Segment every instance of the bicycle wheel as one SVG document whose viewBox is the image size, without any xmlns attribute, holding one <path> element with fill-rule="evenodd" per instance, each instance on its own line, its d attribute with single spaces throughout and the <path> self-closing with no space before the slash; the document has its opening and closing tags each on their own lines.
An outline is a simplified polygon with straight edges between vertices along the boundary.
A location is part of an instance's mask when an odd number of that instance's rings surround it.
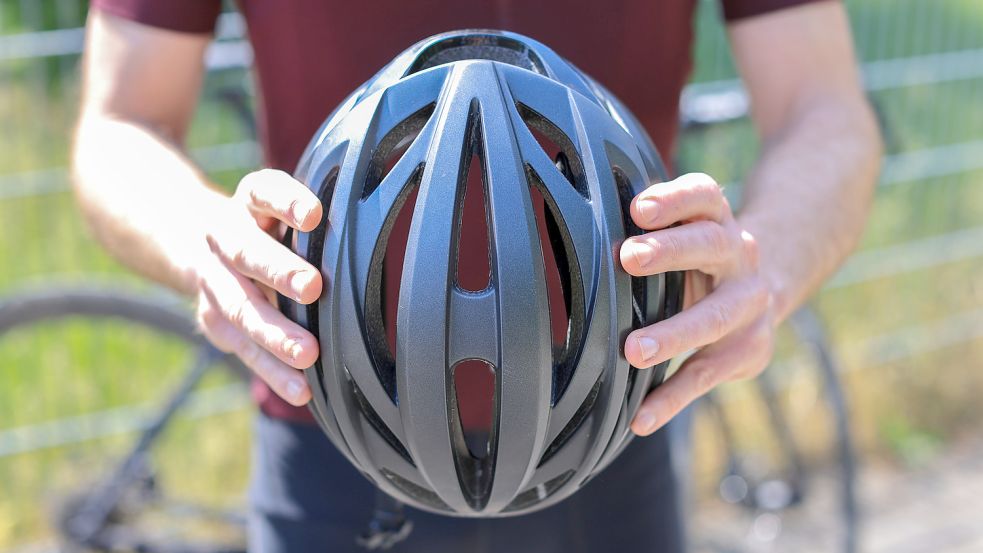
<svg viewBox="0 0 983 553">
<path fill-rule="evenodd" d="M 55 287 L 12 295 L 0 304 L 0 521 L 0 550 L 57 544 L 73 550 L 191 552 L 244 550 L 244 529 L 240 512 L 248 462 L 249 404 L 244 368 L 235 360 L 216 351 L 198 334 L 186 310 L 168 296 L 107 289 Z"/>
<path fill-rule="evenodd" d="M 856 471 L 845 398 L 834 362 L 817 316 L 808 309 L 796 314 L 792 322 L 797 342 L 789 361 L 769 367 L 759 378 L 710 395 L 703 403 L 694 458 L 700 460 L 695 485 L 693 541 L 696 551 L 733 552 L 791 551 L 802 552 L 856 552 L 858 519 L 855 485 Z"/>
</svg>

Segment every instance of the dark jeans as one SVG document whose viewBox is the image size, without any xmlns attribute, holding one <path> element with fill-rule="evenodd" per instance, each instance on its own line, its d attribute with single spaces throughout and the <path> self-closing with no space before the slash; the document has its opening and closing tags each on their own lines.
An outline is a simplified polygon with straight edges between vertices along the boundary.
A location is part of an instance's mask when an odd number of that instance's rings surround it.
<svg viewBox="0 0 983 553">
<path fill-rule="evenodd" d="M 478 520 L 448 517 L 407 509 L 415 528 L 407 540 L 390 550 L 394 553 L 415 552 L 438 553 L 510 553 L 645 552 L 678 553 L 684 550 L 679 493 L 671 466 L 668 433 L 662 430 L 649 438 L 635 440 L 614 463 L 573 496 L 550 508 L 522 517 Z M 363 551 L 354 544 L 354 537 L 365 529 L 373 511 L 374 487 L 349 464 L 317 427 L 259 416 L 256 427 L 249 531 L 250 551 L 266 553 L 291 552 L 343 553 Z"/>
</svg>

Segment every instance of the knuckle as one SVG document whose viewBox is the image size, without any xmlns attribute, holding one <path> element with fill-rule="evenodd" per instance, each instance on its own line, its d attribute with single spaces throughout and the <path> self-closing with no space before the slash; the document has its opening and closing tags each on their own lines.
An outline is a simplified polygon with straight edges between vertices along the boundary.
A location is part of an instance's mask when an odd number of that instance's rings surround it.
<svg viewBox="0 0 983 553">
<path fill-rule="evenodd" d="M 733 219 L 733 211 L 730 202 L 724 194 L 723 189 L 718 186 L 716 194 L 719 196 L 718 200 L 720 203 L 720 211 L 719 218 L 723 220 Z"/>
<path fill-rule="evenodd" d="M 735 379 L 753 378 L 763 372 L 770 362 L 774 351 L 774 337 L 767 324 L 757 324 L 749 333 L 741 351 L 743 360 L 739 369 L 734 375 Z"/>
<path fill-rule="evenodd" d="M 700 189 L 704 189 L 708 187 L 717 187 L 716 181 L 708 174 L 701 172 L 691 172 L 683 176 L 691 188 Z"/>
<path fill-rule="evenodd" d="M 247 174 L 241 178 L 236 188 L 234 195 L 235 196 L 241 199 L 244 197 L 249 198 L 252 194 L 252 192 L 256 185 L 256 181 L 260 172 L 252 172 Z"/>
<path fill-rule="evenodd" d="M 719 303 L 709 303 L 705 322 L 714 342 L 727 334 L 731 317 L 730 309 Z"/>
<path fill-rule="evenodd" d="M 716 371 L 710 364 L 702 363 L 695 363 L 690 369 L 693 373 L 693 379 L 696 390 L 699 395 L 703 395 L 712 389 L 716 383 Z"/>
<path fill-rule="evenodd" d="M 741 231 L 740 237 L 742 250 L 745 259 L 748 265 L 755 271 L 758 269 L 760 261 L 760 253 L 757 241 L 753 235 L 747 231 Z"/>
<path fill-rule="evenodd" d="M 711 176 L 704 173 L 699 173 L 698 175 L 699 179 L 696 184 L 697 190 L 715 201 L 720 201 L 723 197 L 719 184 Z"/>
<path fill-rule="evenodd" d="M 249 299 L 245 299 L 235 303 L 229 310 L 227 314 L 227 319 L 238 327 L 243 329 L 247 326 L 249 307 Z"/>
<path fill-rule="evenodd" d="M 723 197 L 719 185 L 715 179 L 706 173 L 697 172 L 685 175 L 684 186 L 682 190 L 686 195 L 694 197 L 694 199 L 699 198 L 704 201 L 709 201 L 719 203 Z"/>
<path fill-rule="evenodd" d="M 653 245 L 657 251 L 656 256 L 667 261 L 673 262 L 679 260 L 683 253 L 683 246 L 680 239 L 675 233 L 669 232 L 665 236 L 658 238 Z"/>
<path fill-rule="evenodd" d="M 733 243 L 730 235 L 722 226 L 714 223 L 707 223 L 702 226 L 703 239 L 716 259 L 728 259 L 733 257 Z"/>
<path fill-rule="evenodd" d="M 670 418 L 675 416 L 685 408 L 687 402 L 680 393 L 676 392 L 665 395 L 664 401 L 664 416 Z"/>
<path fill-rule="evenodd" d="M 236 195 L 255 204 L 264 202 L 262 199 L 265 186 L 263 186 L 274 178 L 278 172 L 273 169 L 265 168 L 250 173 L 246 175 L 241 179 L 236 191 Z"/>
<path fill-rule="evenodd" d="M 258 374 L 262 375 L 266 372 L 262 363 L 263 353 L 259 345 L 252 341 L 247 339 L 243 339 L 236 349 L 236 354 L 242 361 L 246 365 Z"/>
<path fill-rule="evenodd" d="M 232 353 L 233 349 L 218 333 L 209 329 L 203 329 L 202 332 L 208 340 L 215 348 L 224 353 Z"/>
<path fill-rule="evenodd" d="M 763 278 L 758 276 L 754 276 L 748 279 L 748 287 L 749 299 L 756 312 L 760 313 L 766 311 L 772 303 L 772 295 L 770 290 L 766 285 Z"/>
</svg>

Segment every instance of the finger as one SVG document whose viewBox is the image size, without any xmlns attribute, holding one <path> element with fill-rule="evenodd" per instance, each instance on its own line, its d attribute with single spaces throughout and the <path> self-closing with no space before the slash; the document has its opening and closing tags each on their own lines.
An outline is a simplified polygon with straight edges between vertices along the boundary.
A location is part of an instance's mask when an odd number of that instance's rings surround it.
<svg viewBox="0 0 983 553">
<path fill-rule="evenodd" d="M 202 333 L 216 348 L 224 353 L 234 353 L 235 346 L 238 341 L 240 332 L 224 319 L 219 309 L 215 308 L 210 299 L 204 293 L 200 293 L 197 300 L 196 319 L 197 326 Z"/>
<path fill-rule="evenodd" d="M 722 382 L 755 376 L 765 368 L 773 353 L 773 338 L 768 325 L 762 322 L 701 350 L 684 363 L 682 367 L 648 396 L 639 408 L 631 427 L 633 432 L 642 436 L 650 434 L 666 424 L 687 406 Z"/>
<path fill-rule="evenodd" d="M 311 231 L 318 225 L 322 216 L 322 206 L 316 195 L 304 185 L 283 171 L 271 169 L 264 169 L 246 175 L 239 183 L 235 195 L 243 201 L 254 215 L 272 217 L 302 231 Z"/>
<path fill-rule="evenodd" d="M 288 365 L 298 369 L 310 367 L 317 358 L 319 348 L 316 339 L 306 330 L 287 318 L 276 309 L 251 282 L 244 277 L 230 271 L 216 261 L 218 267 L 208 270 L 200 285 L 202 292 L 215 309 L 221 313 L 222 318 L 233 325 L 250 339 Z"/>
<path fill-rule="evenodd" d="M 690 173 L 681 176 L 674 180 L 650 186 L 633 199 L 630 210 L 632 218 L 639 227 L 650 230 L 668 227 L 678 222 L 702 219 L 722 222 L 731 217 L 730 209 L 718 184 L 710 176 L 700 173 Z"/>
<path fill-rule="evenodd" d="M 745 326 L 765 312 L 771 298 L 759 277 L 749 277 L 744 279 L 725 282 L 708 295 L 690 307 L 672 317 L 631 333 L 625 342 L 625 356 L 633 366 L 641 368 L 655 365 L 692 349 L 714 343 L 735 330 Z"/>
<path fill-rule="evenodd" d="M 310 304 L 320 296 L 322 288 L 321 276 L 318 270 L 295 253 L 256 227 L 240 228 L 220 228 L 206 236 L 210 249 L 228 266 L 249 278 L 253 279 L 300 303 Z"/>
<path fill-rule="evenodd" d="M 655 231 L 625 240 L 620 250 L 620 258 L 623 268 L 629 273 L 636 276 L 646 276 L 670 271 L 697 270 L 713 276 L 723 276 L 738 266 L 736 262 L 743 250 L 741 238 L 722 225 L 711 221 L 697 221 L 690 223 Z"/>
<path fill-rule="evenodd" d="M 208 299 L 203 297 L 198 310 L 199 326 L 207 338 L 220 350 L 227 353 L 234 353 L 278 395 L 293 405 L 304 405 L 310 400 L 311 394 L 308 384 L 300 372 L 288 366 L 261 348 L 247 336 L 227 320 L 222 317 L 220 312 Z"/>
</svg>

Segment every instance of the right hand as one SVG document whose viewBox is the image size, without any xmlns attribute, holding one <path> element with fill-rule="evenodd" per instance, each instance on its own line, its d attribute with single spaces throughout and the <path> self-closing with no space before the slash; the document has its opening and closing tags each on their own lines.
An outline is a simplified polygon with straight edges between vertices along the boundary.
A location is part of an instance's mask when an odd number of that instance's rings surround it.
<svg viewBox="0 0 983 553">
<path fill-rule="evenodd" d="M 322 288 L 320 271 L 276 240 L 284 225 L 306 232 L 313 230 L 322 218 L 322 204 L 308 188 L 282 171 L 267 169 L 247 174 L 240 182 L 233 197 L 220 200 L 216 215 L 209 223 L 206 237 L 210 253 L 197 269 L 197 321 L 205 336 L 220 350 L 235 354 L 278 395 L 291 404 L 298 406 L 306 404 L 312 396 L 305 378 L 298 370 L 310 367 L 319 355 L 318 342 L 312 334 L 287 318 L 276 309 L 274 291 L 303 304 L 310 304 L 320 296 Z"/>
</svg>

